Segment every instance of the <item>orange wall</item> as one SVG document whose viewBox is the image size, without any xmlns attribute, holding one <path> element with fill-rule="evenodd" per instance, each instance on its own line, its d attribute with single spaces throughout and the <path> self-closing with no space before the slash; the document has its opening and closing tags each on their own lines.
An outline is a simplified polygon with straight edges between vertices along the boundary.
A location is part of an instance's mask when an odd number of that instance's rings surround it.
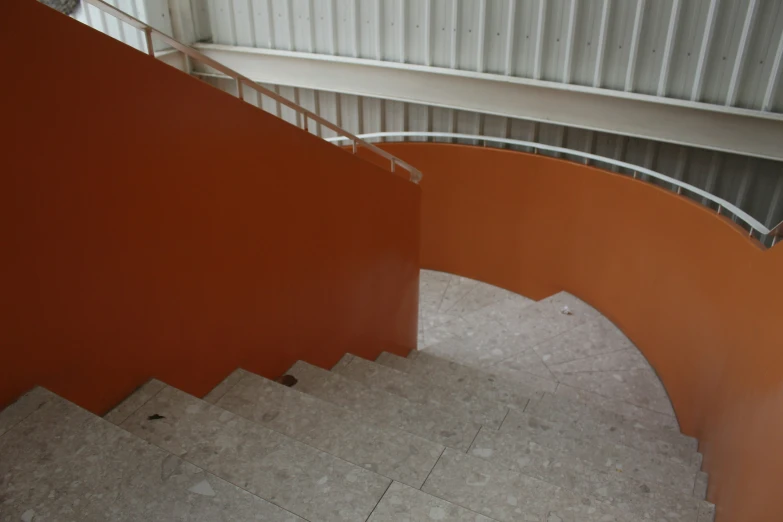
<svg viewBox="0 0 783 522">
<path fill-rule="evenodd" d="M 719 504 L 718 522 L 767 522 L 783 520 L 783 504 L 779 499 L 783 482 L 783 301 L 783 246 L 764 251 L 725 219 L 688 200 L 642 182 L 594 168 L 540 156 L 477 147 L 412 143 L 383 145 L 388 150 L 422 170 L 422 266 L 482 280 L 537 299 L 565 289 L 597 307 L 635 342 L 659 373 L 669 393 L 684 431 L 700 438 L 707 471 L 711 473 L 710 498 Z"/>
<path fill-rule="evenodd" d="M 238 366 L 275 378 L 299 358 L 327 367 L 348 351 L 372 358 L 385 348 L 403 355 L 416 344 L 420 188 L 67 18 L 31 0 L 5 1 L 0 26 L 3 68 L 10 76 L 0 84 L 0 100 L 4 133 L 0 170 L 0 292 L 0 407 L 38 383 L 98 413 L 106 410 L 151 376 L 195 394 L 203 394 Z"/>
</svg>

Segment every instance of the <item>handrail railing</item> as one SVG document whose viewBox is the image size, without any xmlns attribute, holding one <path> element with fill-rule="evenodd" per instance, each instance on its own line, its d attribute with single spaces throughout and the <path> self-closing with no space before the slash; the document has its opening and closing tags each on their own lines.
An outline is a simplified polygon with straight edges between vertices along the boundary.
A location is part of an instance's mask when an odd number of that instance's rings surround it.
<svg viewBox="0 0 783 522">
<path fill-rule="evenodd" d="M 280 95 L 259 85 L 248 78 L 201 53 L 113 6 L 101 0 L 83 0 L 84 4 L 89 4 L 142 31 L 145 36 L 147 51 L 151 56 L 155 56 L 152 39 L 153 35 L 184 55 L 188 59 L 193 59 L 218 71 L 236 81 L 238 97 L 243 100 L 243 86 L 246 86 L 260 94 L 269 97 L 277 102 L 290 108 L 303 116 L 303 127 L 306 131 L 308 127 L 308 118 L 320 125 L 337 133 L 341 139 L 351 141 L 353 153 L 357 153 L 359 147 L 363 147 L 371 151 L 389 161 L 391 172 L 395 172 L 397 166 L 408 171 L 412 182 L 418 183 L 422 176 L 421 172 L 402 160 L 372 144 L 367 142 Z"/>
<path fill-rule="evenodd" d="M 487 136 L 453 133 L 431 132 L 399 131 L 401 132 L 381 132 L 360 134 L 359 138 L 366 139 L 393 137 L 413 137 L 459 139 L 464 139 L 488 142 L 493 142 L 526 147 L 536 150 L 543 150 L 575 156 L 628 169 L 634 172 L 635 179 L 640 173 L 663 181 L 677 188 L 676 192 L 680 194 L 683 190 L 697 195 L 716 204 L 718 208 L 717 213 L 720 214 L 724 210 L 732 214 L 745 223 L 750 227 L 749 237 L 756 231 L 761 236 L 773 236 L 773 246 L 779 237 L 783 235 L 783 222 L 770 229 L 741 209 L 727 201 L 697 187 L 641 166 L 573 149 L 526 141 Z M 344 141 L 343 137 L 333 137 L 326 140 L 333 142 Z"/>
</svg>

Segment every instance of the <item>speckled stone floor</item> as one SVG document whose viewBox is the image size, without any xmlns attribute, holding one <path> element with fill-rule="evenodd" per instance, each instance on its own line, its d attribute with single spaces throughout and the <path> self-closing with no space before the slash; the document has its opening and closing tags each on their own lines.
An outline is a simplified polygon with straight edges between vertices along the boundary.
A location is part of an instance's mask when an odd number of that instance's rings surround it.
<svg viewBox="0 0 783 522">
<path fill-rule="evenodd" d="M 422 270 L 420 282 L 420 309 L 419 350 L 508 377 L 541 390 L 653 419 L 661 426 L 677 429 L 678 425 L 669 399 L 661 382 L 642 354 L 621 331 L 594 309 L 570 294 L 560 293 L 538 303 L 514 293 L 477 281 L 441 272 Z M 560 313 L 566 306 L 572 315 Z"/>
<path fill-rule="evenodd" d="M 201 400 L 153 378 L 101 419 L 44 389 L 37 387 L 0 413 L 0 520 L 29 522 L 58 521 L 223 521 L 424 522 L 450 520 L 465 522 L 713 522 L 715 506 L 705 501 L 707 482 L 696 440 L 680 433 L 666 393 L 642 355 L 622 333 L 591 307 L 565 292 L 537 302 L 485 284 L 442 273 L 422 271 L 420 348 L 405 358 L 383 352 L 374 362 L 347 354 L 330 371 L 298 360 L 279 383 L 238 368 Z"/>
</svg>

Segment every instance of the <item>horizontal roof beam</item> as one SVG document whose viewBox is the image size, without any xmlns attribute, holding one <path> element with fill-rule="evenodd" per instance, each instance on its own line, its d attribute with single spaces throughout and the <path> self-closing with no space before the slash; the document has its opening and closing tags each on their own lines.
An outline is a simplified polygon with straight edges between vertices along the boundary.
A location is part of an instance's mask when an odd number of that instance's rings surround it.
<svg viewBox="0 0 783 522">
<path fill-rule="evenodd" d="M 766 112 L 648 95 L 475 72 L 362 59 L 211 44 L 195 44 L 196 48 L 211 58 L 258 82 L 336 92 L 466 110 L 557 124 L 774 160 L 783 160 L 783 114 Z M 195 71 L 207 70 L 195 63 L 191 65 Z"/>
</svg>

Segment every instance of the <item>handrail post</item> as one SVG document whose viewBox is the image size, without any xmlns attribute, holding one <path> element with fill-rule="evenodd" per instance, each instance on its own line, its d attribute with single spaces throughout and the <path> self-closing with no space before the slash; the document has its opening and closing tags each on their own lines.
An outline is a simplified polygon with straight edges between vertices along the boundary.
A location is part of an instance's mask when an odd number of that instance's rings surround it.
<svg viewBox="0 0 783 522">
<path fill-rule="evenodd" d="M 353 154 L 356 154 L 357 152 L 357 142 L 354 140 L 352 140 L 352 150 Z"/>
<path fill-rule="evenodd" d="M 237 96 L 240 100 L 244 100 L 243 92 L 243 88 L 241 79 L 238 77 L 236 78 L 237 88 Z"/>
<path fill-rule="evenodd" d="M 155 53 L 154 48 L 152 37 L 152 31 L 151 27 L 145 27 L 144 29 L 147 51 L 150 56 L 155 57 Z"/>
<path fill-rule="evenodd" d="M 391 160 L 391 172 L 394 173 L 395 171 L 396 160 L 397 159 L 393 158 Z"/>
</svg>

